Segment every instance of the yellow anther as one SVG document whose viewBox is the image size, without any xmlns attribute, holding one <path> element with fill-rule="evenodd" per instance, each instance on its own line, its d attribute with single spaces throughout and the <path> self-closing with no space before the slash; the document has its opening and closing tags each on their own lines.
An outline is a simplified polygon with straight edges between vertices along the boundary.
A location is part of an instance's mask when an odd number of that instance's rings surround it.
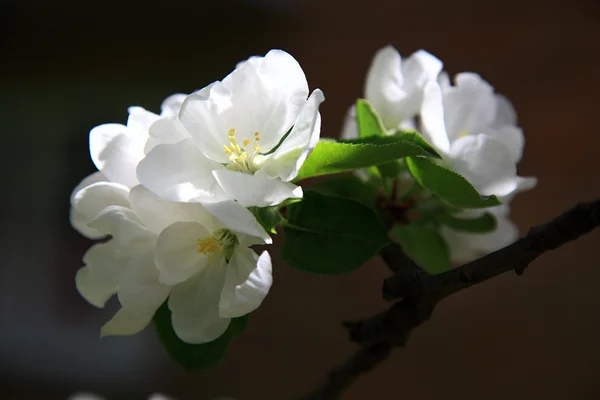
<svg viewBox="0 0 600 400">
<path fill-rule="evenodd" d="M 212 256 L 221 251 L 221 246 L 217 240 L 213 236 L 209 236 L 202 239 L 197 239 L 197 245 L 198 243 L 197 249 L 198 253 L 208 256 L 207 257 L 210 262 L 212 260 Z"/>
<path fill-rule="evenodd" d="M 463 130 L 463 131 L 460 132 L 458 136 L 460 137 L 464 137 L 469 135 L 469 132 Z"/>
<path fill-rule="evenodd" d="M 229 162 L 226 168 L 252 174 L 256 171 L 253 161 L 255 156 L 260 150 L 260 148 L 257 144 L 253 147 L 254 151 L 248 148 L 253 142 L 252 138 L 241 141 L 242 146 L 239 145 L 235 137 L 235 129 L 231 128 L 228 133 L 229 143 L 228 145 L 224 145 L 225 154 L 229 156 Z M 254 141 L 259 141 L 259 132 L 254 132 Z"/>
</svg>

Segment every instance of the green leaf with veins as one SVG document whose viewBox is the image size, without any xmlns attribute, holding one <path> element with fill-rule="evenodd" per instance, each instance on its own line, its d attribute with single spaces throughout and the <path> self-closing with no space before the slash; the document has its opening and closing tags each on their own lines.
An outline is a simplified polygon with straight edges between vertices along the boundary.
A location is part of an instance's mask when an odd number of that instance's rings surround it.
<svg viewBox="0 0 600 400">
<path fill-rule="evenodd" d="M 462 208 L 485 208 L 500 205 L 501 203 L 496 196 L 486 196 L 480 195 L 474 187 L 463 177 L 459 174 L 437 164 L 432 159 L 421 157 L 407 157 L 405 162 L 412 176 L 418 183 L 432 192 L 451 205 Z"/>
<path fill-rule="evenodd" d="M 286 236 L 282 252 L 282 258 L 293 267 L 308 272 L 323 274 L 337 274 L 349 272 L 359 267 L 377 254 L 379 250 L 389 242 L 386 230 L 377 213 L 367 206 L 356 201 L 342 197 L 322 194 L 314 191 L 305 191 L 302 201 L 288 206 L 287 222 L 283 224 Z"/>
<path fill-rule="evenodd" d="M 375 136 L 349 141 L 320 141 L 310 154 L 299 171 L 296 180 L 317 176 L 332 174 L 356 170 L 384 164 L 410 156 L 417 156 L 440 157 L 417 133 L 409 132 L 382 137 Z"/>
<path fill-rule="evenodd" d="M 359 138 L 365 138 L 371 136 L 381 136 L 386 134 L 386 129 L 382 121 L 369 102 L 363 99 L 358 99 L 356 103 L 356 116 L 358 128 Z"/>
<path fill-rule="evenodd" d="M 393 231 L 394 235 L 401 245 L 405 253 L 422 268 L 429 273 L 435 274 L 447 271 L 451 269 L 450 251 L 445 241 L 434 226 L 430 226 L 411 223 L 411 224 L 395 227 Z"/>
<path fill-rule="evenodd" d="M 310 188 L 320 193 L 336 195 L 356 200 L 374 209 L 376 205 L 376 199 L 379 192 L 378 187 L 371 182 L 364 181 L 354 174 L 340 174 L 327 177 L 327 178 L 311 184 Z"/>
</svg>

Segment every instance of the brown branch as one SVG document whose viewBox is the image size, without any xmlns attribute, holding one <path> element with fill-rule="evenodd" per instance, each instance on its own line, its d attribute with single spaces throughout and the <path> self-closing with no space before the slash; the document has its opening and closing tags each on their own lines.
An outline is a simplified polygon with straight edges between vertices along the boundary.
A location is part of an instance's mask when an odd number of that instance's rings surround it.
<svg viewBox="0 0 600 400">
<path fill-rule="evenodd" d="M 351 340 L 363 346 L 355 355 L 331 372 L 328 379 L 320 388 L 307 398 L 311 400 L 339 399 L 343 391 L 362 374 L 374 368 L 387 357 L 393 348 L 404 346 L 413 330 L 430 318 L 436 305 L 445 298 L 461 290 L 485 281 L 503 273 L 514 270 L 520 276 L 531 262 L 547 251 L 555 249 L 591 231 L 600 225 L 600 200 L 587 203 L 582 203 L 544 224 L 531 229 L 528 234 L 511 245 L 450 271 L 436 275 L 430 275 L 419 268 L 402 250 L 398 244 L 393 243 L 382 249 L 381 256 L 395 275 L 385 280 L 383 288 L 384 297 L 388 299 L 402 298 L 385 311 L 372 317 L 355 322 L 344 322 Z"/>
</svg>

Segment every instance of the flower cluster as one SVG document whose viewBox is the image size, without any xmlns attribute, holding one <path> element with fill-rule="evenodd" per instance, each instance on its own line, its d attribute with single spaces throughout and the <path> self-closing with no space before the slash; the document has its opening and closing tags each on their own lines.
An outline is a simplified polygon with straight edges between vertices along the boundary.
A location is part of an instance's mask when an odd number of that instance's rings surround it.
<svg viewBox="0 0 600 400">
<path fill-rule="evenodd" d="M 373 60 L 365 84 L 365 97 L 377 113 L 386 130 L 391 133 L 397 130 L 416 129 L 441 156 L 439 164 L 463 176 L 481 195 L 496 195 L 503 205 L 484 209 L 465 209 L 453 210 L 454 216 L 462 218 L 475 218 L 489 212 L 496 218 L 496 228 L 491 232 L 479 234 L 458 231 L 446 226 L 440 226 L 439 231 L 449 246 L 453 262 L 461 262 L 471 260 L 482 254 L 496 250 L 514 241 L 518 234 L 516 227 L 508 219 L 509 203 L 516 193 L 533 188 L 537 181 L 531 177 L 525 178 L 517 176 L 517 163 L 521 160 L 524 144 L 523 132 L 516 124 L 516 114 L 510 102 L 504 97 L 495 93 L 492 86 L 475 73 L 465 72 L 455 75 L 453 84 L 439 59 L 425 51 L 421 50 L 404 59 L 393 47 L 389 46 L 378 51 Z M 356 110 L 353 106 L 348 113 L 342 135 L 346 139 L 353 139 L 359 136 L 356 120 Z M 403 174 L 399 177 L 407 186 L 411 184 L 410 174 Z"/>
<path fill-rule="evenodd" d="M 438 58 L 422 50 L 404 59 L 390 46 L 377 52 L 367 76 L 365 95 L 348 113 L 341 140 L 320 140 L 322 92 L 318 89 L 310 93 L 304 72 L 293 57 L 279 49 L 241 63 L 227 77 L 189 95 L 177 94 L 164 100 L 159 116 L 139 107 L 130 108 L 127 124 L 104 124 L 90 131 L 90 154 L 99 171 L 82 180 L 71 196 L 71 223 L 79 232 L 92 239 L 110 238 L 92 246 L 83 257 L 84 266 L 76 273 L 76 285 L 83 298 L 100 308 L 116 293 L 121 309 L 101 328 L 101 335 L 130 335 L 139 332 L 154 319 L 163 345 L 186 368 L 208 368 L 220 360 L 228 344 L 245 326 L 245 316 L 259 307 L 272 285 L 271 257 L 267 251 L 257 254 L 251 246 L 272 244 L 270 233 L 279 224 L 287 234 L 281 257 L 293 267 L 313 273 L 336 274 L 352 271 L 374 256 L 395 237 L 409 257 L 430 274 L 448 270 L 453 262 L 464 262 L 507 245 L 516 239 L 518 231 L 508 218 L 510 202 L 517 193 L 535 187 L 536 179 L 517 176 L 517 165 L 523 153 L 524 139 L 511 104 L 475 73 L 460 73 L 451 81 Z M 305 194 L 297 180 L 326 175 L 336 175 L 313 185 Z"/>
<path fill-rule="evenodd" d="M 270 244 L 273 240 L 248 208 L 276 206 L 289 199 L 303 198 L 302 188 L 290 182 L 319 140 L 320 124 L 319 104 L 325 99 L 318 88 L 310 94 L 304 73 L 295 59 L 284 51 L 273 50 L 263 57 L 253 57 L 241 63 L 227 77 L 189 95 L 174 95 L 164 100 L 159 116 L 139 107 L 130 108 L 127 124 L 105 124 L 91 130 L 89 140 L 91 157 L 98 171 L 87 177 L 75 188 L 71 197 L 71 224 L 82 234 L 92 239 L 111 238 L 91 247 L 83 257 L 84 266 L 76 274 L 76 288 L 89 303 L 101 308 L 116 293 L 122 308 L 102 328 L 101 335 L 128 335 L 137 333 L 149 324 L 158 308 L 167 300 L 173 329 L 182 341 L 195 344 L 213 341 L 226 331 L 232 319 L 250 313 L 260 305 L 272 285 L 271 260 L 267 250 L 258 255 L 250 246 Z"/>
</svg>

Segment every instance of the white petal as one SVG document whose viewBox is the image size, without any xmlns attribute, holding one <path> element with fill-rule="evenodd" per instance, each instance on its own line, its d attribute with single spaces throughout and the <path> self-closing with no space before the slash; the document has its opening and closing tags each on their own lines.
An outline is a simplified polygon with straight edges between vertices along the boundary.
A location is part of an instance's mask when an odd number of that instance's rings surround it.
<svg viewBox="0 0 600 400">
<path fill-rule="evenodd" d="M 134 335 L 140 332 L 149 324 L 153 317 L 153 315 L 139 315 L 133 314 L 123 308 L 122 308 L 113 316 L 114 317 L 101 328 L 101 337 L 110 336 L 119 336 Z"/>
<path fill-rule="evenodd" d="M 504 143 L 510 151 L 511 158 L 515 164 L 521 159 L 525 140 L 521 129 L 513 125 L 506 125 L 496 128 L 490 128 L 480 133 L 485 133 Z"/>
<path fill-rule="evenodd" d="M 536 177 L 518 177 L 517 180 L 517 191 L 520 192 L 530 190 L 536 187 L 538 180 Z"/>
<path fill-rule="evenodd" d="M 473 73 L 460 73 L 455 76 L 456 86 L 451 88 L 444 92 L 443 99 L 444 113 L 447 135 L 451 143 L 461 137 L 462 132 L 473 134 L 484 132 L 486 128 L 490 126 L 495 117 L 496 113 L 497 102 L 491 86 L 478 75 Z"/>
<path fill-rule="evenodd" d="M 90 303 L 97 307 L 103 307 L 105 303 L 111 296 L 117 292 L 118 282 L 122 273 L 126 268 L 130 256 L 124 252 L 113 239 L 105 243 L 99 243 L 89 248 L 83 256 L 83 262 L 85 266 L 78 270 L 75 280 L 77 289 L 82 296 Z"/>
<path fill-rule="evenodd" d="M 436 81 L 439 73 L 442 69 L 443 64 L 440 60 L 428 52 L 420 49 L 407 58 L 403 60 L 402 67 L 402 72 L 404 79 L 404 90 L 407 94 L 406 100 L 405 98 L 401 105 L 404 116 L 401 121 L 405 119 L 414 117 L 419 112 L 423 96 L 422 91 L 425 85 L 430 81 Z"/>
<path fill-rule="evenodd" d="M 442 67 L 442 63 L 434 56 L 422 50 L 416 52 L 406 59 L 402 60 L 399 53 L 391 46 L 387 46 L 376 53 L 367 75 L 365 90 L 365 95 L 380 115 L 386 127 L 390 129 L 398 127 L 405 120 L 414 117 L 419 111 L 422 100 L 422 91 L 425 84 L 431 80 L 435 80 Z"/>
<path fill-rule="evenodd" d="M 391 128 L 396 126 L 406 116 L 398 115 L 400 112 L 398 105 L 406 98 L 407 94 L 404 89 L 404 79 L 401 68 L 402 64 L 401 56 L 393 46 L 388 46 L 376 52 L 368 72 L 365 85 L 365 97 L 371 103 L 382 119 L 386 127 Z"/>
<path fill-rule="evenodd" d="M 521 177 L 517 176 L 516 181 L 516 190 L 504 196 L 500 196 L 500 201 L 504 204 L 511 202 L 516 195 L 522 192 L 530 190 L 534 188 L 537 184 L 537 178 L 533 177 Z"/>
<path fill-rule="evenodd" d="M 479 252 L 471 246 L 470 237 L 468 233 L 456 231 L 444 226 L 440 227 L 440 233 L 443 237 L 450 251 L 451 259 L 454 264 L 462 264 L 473 260 L 480 256 Z"/>
<path fill-rule="evenodd" d="M 220 228 L 226 228 L 238 233 L 244 234 L 254 238 L 259 238 L 260 242 L 253 242 L 253 244 L 271 244 L 272 240 L 270 236 L 249 210 L 241 204 L 232 200 L 222 202 L 209 204 L 205 204 L 206 211 L 212 214 L 221 224 Z"/>
<path fill-rule="evenodd" d="M 70 220 L 72 226 L 85 236 L 92 239 L 96 239 L 105 236 L 105 234 L 87 225 L 95 218 L 107 207 L 113 205 L 128 207 L 129 205 L 128 195 L 129 191 L 127 187 L 116 183 L 104 182 L 97 182 L 87 186 L 82 189 L 75 192 L 71 199 Z M 100 175 L 95 175 L 95 178 L 100 178 Z"/>
<path fill-rule="evenodd" d="M 441 71 L 438 77 L 437 81 L 441 88 L 443 93 L 444 93 L 449 89 L 450 89 L 452 85 L 451 82 L 449 75 L 446 71 Z"/>
<path fill-rule="evenodd" d="M 205 268 L 210 263 L 207 255 L 198 252 L 198 239 L 203 239 L 210 236 L 211 232 L 197 222 L 178 222 L 164 229 L 159 236 L 156 244 L 155 255 L 155 259 L 156 265 L 160 273 L 160 282 L 170 285 L 173 285 L 184 281 Z M 216 262 L 222 257 L 219 255 L 214 255 L 212 262 Z"/>
<path fill-rule="evenodd" d="M 224 145 L 229 145 L 228 132 L 233 126 L 228 128 L 221 126 L 220 121 L 216 116 L 233 107 L 231 100 L 231 95 L 221 82 L 217 81 L 212 83 L 200 90 L 189 95 L 184 101 L 181 107 L 178 118 L 183 126 L 197 146 L 201 149 L 204 155 L 210 159 L 223 164 L 229 162 L 228 157 L 223 148 Z"/>
<path fill-rule="evenodd" d="M 158 120 L 151 125 L 149 129 L 149 138 L 145 146 L 145 154 L 149 153 L 153 148 L 160 144 L 170 144 L 177 143 L 189 137 L 189 135 L 183 125 L 176 116 L 169 116 Z"/>
<path fill-rule="evenodd" d="M 228 197 L 217 183 L 212 174 L 213 170 L 225 169 L 223 166 L 208 159 L 194 145 L 190 139 L 173 144 L 166 144 L 157 146 L 140 162 L 137 170 L 139 179 L 142 184 L 159 196 L 175 201 L 188 202 L 212 202 L 226 200 Z"/>
<path fill-rule="evenodd" d="M 321 117 L 319 111 L 319 106 L 324 100 L 324 96 L 321 90 L 316 89 L 311 95 L 304 106 L 289 135 L 274 153 L 267 157 L 261 168 L 268 175 L 272 177 L 278 177 L 284 181 L 289 181 L 296 177 L 298 171 L 319 140 L 321 128 Z"/>
<path fill-rule="evenodd" d="M 138 163 L 144 156 L 144 146 L 148 136 L 147 131 L 143 132 L 118 124 L 105 124 L 94 128 L 90 131 L 89 140 L 90 152 L 92 160 L 96 166 L 110 181 L 122 184 L 128 187 L 134 186 L 138 183 L 135 170 Z"/>
<path fill-rule="evenodd" d="M 124 309 L 133 314 L 138 315 L 153 315 L 160 306 L 166 299 L 171 287 L 159 282 L 159 272 L 154 262 L 154 254 L 151 250 L 145 253 L 131 259 L 125 270 L 121 275 L 119 280 L 118 297 L 119 301 Z"/>
<path fill-rule="evenodd" d="M 228 158 L 223 149 L 223 145 L 229 145 L 228 133 L 233 128 L 236 133 L 236 139 L 240 143 L 247 139 L 254 139 L 254 133 L 259 131 L 262 149 L 266 152 L 271 150 L 294 123 L 308 96 L 308 86 L 303 72 L 296 60 L 288 54 L 279 50 L 272 50 L 264 57 L 254 57 L 241 64 L 221 82 L 216 82 L 199 92 L 190 95 L 184 103 L 180 112 L 180 119 L 194 140 L 207 157 L 221 163 L 228 163 Z"/>
<path fill-rule="evenodd" d="M 495 117 L 491 125 L 497 127 L 505 125 L 517 125 L 517 119 L 516 112 L 512 104 L 504 95 L 495 94 L 496 102 L 496 110 Z"/>
<path fill-rule="evenodd" d="M 178 93 L 179 94 L 174 94 L 168 97 L 162 102 L 161 107 L 161 116 L 164 117 L 177 116 L 183 102 L 187 96 L 186 94 L 182 94 Z"/>
<path fill-rule="evenodd" d="M 501 142 L 485 134 L 464 136 L 453 142 L 451 150 L 452 165 L 455 170 L 466 178 L 481 194 L 488 195 L 506 196 L 516 190 L 517 186 L 516 166 L 510 154 L 510 150 Z"/>
<path fill-rule="evenodd" d="M 145 227 L 136 215 L 130 209 L 119 206 L 109 206 L 102 211 L 96 218 L 89 223 L 90 226 L 105 234 L 109 234 L 113 236 L 113 241 L 121 247 L 129 248 L 129 251 L 142 251 L 144 247 L 148 246 L 148 243 L 153 243 L 156 239 L 156 235 Z"/>
<path fill-rule="evenodd" d="M 219 317 L 219 301 L 225 278 L 226 268 L 224 258 L 220 264 L 205 269 L 186 281 L 173 287 L 168 302 L 169 307 L 172 313 L 172 324 L 175 332 L 179 338 L 185 342 L 198 344 L 209 342 L 216 339 L 224 333 L 230 323 L 230 319 Z"/>
<path fill-rule="evenodd" d="M 356 114 L 356 106 L 354 105 L 349 108 L 346 114 L 340 138 L 344 140 L 358 139 L 359 135 L 357 119 Z"/>
<path fill-rule="evenodd" d="M 108 181 L 102 173 L 98 171 L 89 175 L 82 180 L 73 190 L 70 197 L 70 204 L 72 205 L 74 201 L 75 195 L 82 189 L 95 183 Z"/>
<path fill-rule="evenodd" d="M 219 309 L 220 316 L 224 318 L 234 318 L 242 316 L 251 312 L 258 308 L 269 291 L 272 284 L 272 271 L 271 260 L 268 252 L 264 251 L 260 257 L 252 250 L 248 248 L 238 248 L 234 253 L 227 267 L 227 274 L 222 293 L 220 298 Z"/>
<path fill-rule="evenodd" d="M 89 303 L 99 308 L 102 308 L 110 297 L 117 292 L 117 286 L 96 278 L 90 266 L 84 266 L 77 271 L 75 278 L 76 287 L 81 296 Z"/>
<path fill-rule="evenodd" d="M 495 231 L 487 234 L 474 235 L 470 238 L 472 247 L 480 252 L 480 254 L 486 254 L 500 249 L 514 242 L 519 236 L 518 228 L 511 221 L 504 217 L 496 215 L 497 227 Z"/>
<path fill-rule="evenodd" d="M 158 196 L 141 185 L 138 185 L 131 189 L 129 196 L 129 200 L 131 204 L 131 208 L 135 214 L 143 223 L 146 227 L 157 234 L 170 225 L 176 222 L 183 221 L 195 221 L 212 230 L 217 223 L 213 215 L 206 210 L 200 203 L 184 203 L 169 201 Z"/>
<path fill-rule="evenodd" d="M 212 172 L 216 179 L 226 193 L 245 207 L 255 206 L 264 207 L 276 205 L 289 198 L 302 198 L 302 188 L 291 183 L 269 178 L 264 174 L 260 170 L 253 175 L 245 174 L 237 171 L 221 170 Z"/>
<path fill-rule="evenodd" d="M 134 106 L 128 108 L 129 115 L 127 123 L 127 127 L 130 134 L 134 134 L 139 137 L 143 140 L 147 139 L 147 134 L 150 126 L 160 118 L 160 116 L 148 111 L 141 107 Z"/>
<path fill-rule="evenodd" d="M 448 153 L 450 148 L 450 142 L 449 142 L 444 121 L 444 105 L 442 99 L 441 87 L 436 82 L 432 81 L 425 85 L 423 95 L 423 100 L 421 108 L 421 112 L 422 134 L 427 141 L 437 150 L 443 155 Z"/>
</svg>

